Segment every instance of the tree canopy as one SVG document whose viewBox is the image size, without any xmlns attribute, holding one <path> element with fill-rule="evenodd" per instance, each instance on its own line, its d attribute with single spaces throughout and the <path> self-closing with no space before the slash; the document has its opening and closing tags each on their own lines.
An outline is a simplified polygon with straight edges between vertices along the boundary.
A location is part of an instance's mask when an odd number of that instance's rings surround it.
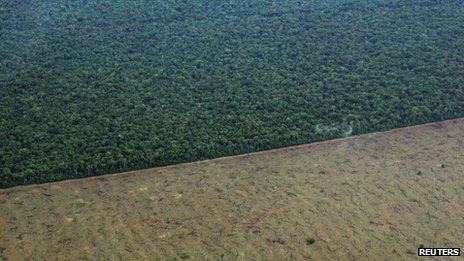
<svg viewBox="0 0 464 261">
<path fill-rule="evenodd" d="M 60 180 L 183 162 L 292 145 L 464 116 L 464 3 L 460 0 L 275 0 L 271 1 L 251 0 L 72 0 L 31 1 L 3 0 L 0 4 L 0 187 Z"/>
</svg>

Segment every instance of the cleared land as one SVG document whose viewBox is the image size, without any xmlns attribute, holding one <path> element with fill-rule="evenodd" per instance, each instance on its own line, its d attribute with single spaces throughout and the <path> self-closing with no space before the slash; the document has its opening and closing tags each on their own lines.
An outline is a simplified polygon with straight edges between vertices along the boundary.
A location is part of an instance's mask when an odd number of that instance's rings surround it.
<svg viewBox="0 0 464 261">
<path fill-rule="evenodd" d="M 80 180 L 13 188 L 0 191 L 0 258 L 5 260 L 34 259 L 150 259 L 247 259 L 373 259 L 414 259 L 416 248 L 420 245 L 439 247 L 445 246 L 464 247 L 464 119 L 433 124 L 266 152 Z"/>
</svg>

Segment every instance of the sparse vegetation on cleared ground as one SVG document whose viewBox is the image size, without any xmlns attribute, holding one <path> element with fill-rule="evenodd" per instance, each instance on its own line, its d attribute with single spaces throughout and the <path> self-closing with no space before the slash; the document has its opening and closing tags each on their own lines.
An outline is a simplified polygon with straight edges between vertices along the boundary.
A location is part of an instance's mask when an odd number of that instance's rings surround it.
<svg viewBox="0 0 464 261">
<path fill-rule="evenodd" d="M 0 0 L 0 187 L 60 180 L 163 165 L 286 146 L 464 116 L 464 2 L 460 0 L 275 0 L 271 1 L 251 0 L 218 1 L 214 0 L 39 0 Z"/>
<path fill-rule="evenodd" d="M 76 259 L 152 260 L 156 259 L 231 260 L 299 260 L 313 258 L 320 260 L 377 260 L 382 257 L 386 260 L 415 259 L 417 246 L 448 247 L 464 247 L 464 119 L 375 134 L 254 154 L 146 170 L 96 178 L 12 188 L 0 191 L 0 259 L 12 260 L 33 259 L 61 260 Z"/>
</svg>

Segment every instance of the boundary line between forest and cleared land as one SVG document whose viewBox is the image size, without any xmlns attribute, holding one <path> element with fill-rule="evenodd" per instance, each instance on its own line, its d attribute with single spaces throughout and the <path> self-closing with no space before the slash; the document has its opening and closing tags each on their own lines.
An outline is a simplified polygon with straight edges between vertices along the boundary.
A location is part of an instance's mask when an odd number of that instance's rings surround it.
<svg viewBox="0 0 464 261">
<path fill-rule="evenodd" d="M 156 167 L 147 168 L 115 173 L 111 173 L 94 176 L 72 179 L 34 184 L 25 185 L 21 185 L 3 189 L 0 189 L 0 193 L 8 192 L 46 185 L 56 185 L 68 183 L 74 183 L 86 181 L 111 178 L 116 176 L 127 175 L 134 175 L 139 174 L 136 172 L 147 172 L 153 170 L 161 170 L 182 167 L 186 167 L 214 161 L 221 161 L 229 159 L 246 157 L 289 150 L 297 149 L 307 147 L 311 147 L 323 144 L 329 144 L 359 138 L 365 136 L 374 136 L 386 134 L 390 134 L 405 131 L 409 129 L 414 129 L 449 123 L 456 123 L 464 120 L 464 117 L 452 119 L 403 127 L 382 131 L 366 133 L 333 139 L 284 147 L 267 150 L 257 151 L 248 153 L 225 156 L 215 158 L 189 162 L 180 163 Z"/>
</svg>

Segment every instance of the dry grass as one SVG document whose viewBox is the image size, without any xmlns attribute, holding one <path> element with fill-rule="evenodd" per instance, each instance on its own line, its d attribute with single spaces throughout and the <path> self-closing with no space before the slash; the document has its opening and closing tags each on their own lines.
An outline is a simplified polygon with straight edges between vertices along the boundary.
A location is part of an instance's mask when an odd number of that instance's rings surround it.
<svg viewBox="0 0 464 261">
<path fill-rule="evenodd" d="M 61 260 L 78 259 L 132 259 L 142 260 L 165 259 L 255 260 L 306 259 L 377 259 L 384 260 L 415 259 L 416 248 L 420 245 L 439 247 L 447 246 L 464 247 L 464 119 L 323 143 L 261 153 L 94 178 L 0 190 L 0 259 L 10 260 L 33 259 Z"/>
</svg>

